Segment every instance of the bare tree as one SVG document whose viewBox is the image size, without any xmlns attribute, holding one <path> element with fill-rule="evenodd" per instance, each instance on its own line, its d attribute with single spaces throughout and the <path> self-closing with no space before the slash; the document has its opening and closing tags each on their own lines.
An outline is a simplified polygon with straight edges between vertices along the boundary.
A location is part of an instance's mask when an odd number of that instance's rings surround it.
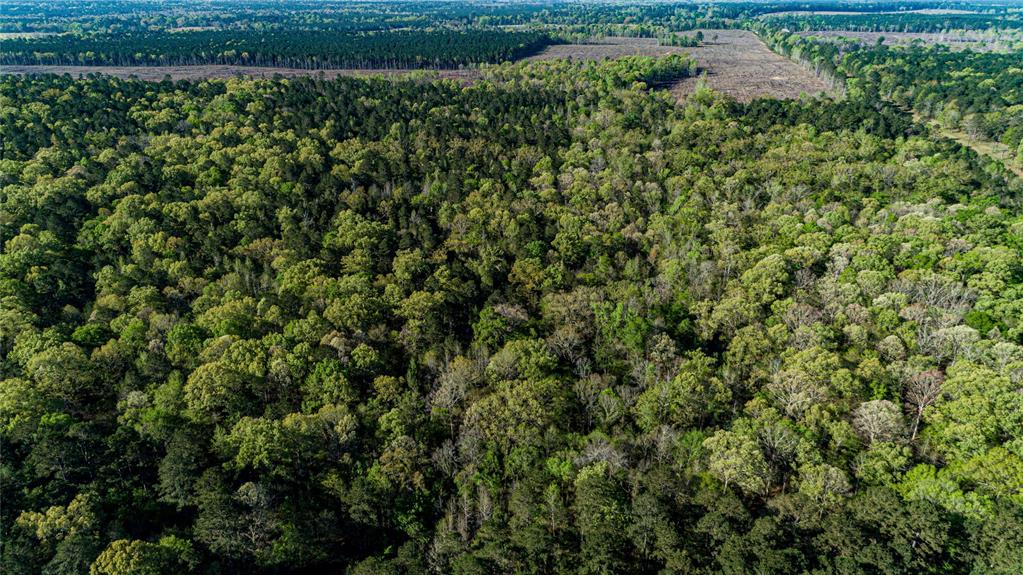
<svg viewBox="0 0 1023 575">
<path fill-rule="evenodd" d="M 875 400 L 862 403 L 853 413 L 853 425 L 857 432 L 869 443 L 877 441 L 893 441 L 903 435 L 904 429 L 901 413 L 897 405 L 887 400 Z"/>
<path fill-rule="evenodd" d="M 910 440 L 915 440 L 924 410 L 935 402 L 940 395 L 944 376 L 940 370 L 932 369 L 920 373 L 914 376 L 908 381 L 905 393 L 905 401 L 907 408 L 911 409 L 914 416 Z"/>
</svg>

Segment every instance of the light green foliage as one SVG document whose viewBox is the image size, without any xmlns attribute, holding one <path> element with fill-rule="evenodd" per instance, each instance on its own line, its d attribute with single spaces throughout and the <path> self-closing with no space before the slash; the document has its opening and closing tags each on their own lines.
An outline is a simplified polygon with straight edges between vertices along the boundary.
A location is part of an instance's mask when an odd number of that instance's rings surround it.
<svg viewBox="0 0 1023 575">
<path fill-rule="evenodd" d="M 708 471 L 726 485 L 735 485 L 751 495 L 764 495 L 770 486 L 770 471 L 765 458 L 756 441 L 742 433 L 721 430 L 705 440 L 703 446 L 708 455 Z"/>
<path fill-rule="evenodd" d="M 892 485 L 898 482 L 902 475 L 906 471 L 911 460 L 911 453 L 908 447 L 886 442 L 875 442 L 870 445 L 869 449 L 860 453 L 857 457 L 854 468 L 857 479 L 868 484 L 877 485 Z"/>
<path fill-rule="evenodd" d="M 809 501 L 811 507 L 817 510 L 819 517 L 826 512 L 834 510 L 851 490 L 851 486 L 845 474 L 842 470 L 826 464 L 820 465 L 807 465 L 800 469 L 798 493 Z"/>
<path fill-rule="evenodd" d="M 161 575 L 169 572 L 188 573 L 197 564 L 197 559 L 190 543 L 175 536 L 162 537 L 158 543 L 135 540 L 131 541 L 122 539 L 113 541 L 93 562 L 89 570 L 90 575 Z"/>
<path fill-rule="evenodd" d="M 991 368 L 970 362 L 960 362 L 951 367 L 942 388 L 943 394 L 932 407 L 925 411 L 924 418 L 928 426 L 924 433 L 933 439 L 936 447 L 951 461 L 964 461 L 983 452 L 988 448 L 1023 438 L 1023 398 L 1018 391 L 1019 385 L 1013 383 L 1011 378 Z"/>
<path fill-rule="evenodd" d="M 651 431 L 660 425 L 670 425 L 682 428 L 697 427 L 699 423 L 713 417 L 715 413 L 725 406 L 730 398 L 730 391 L 713 373 L 712 359 L 697 352 L 682 361 L 676 374 L 664 374 L 671 379 L 659 379 L 636 400 L 636 421 L 644 430 Z"/>
</svg>

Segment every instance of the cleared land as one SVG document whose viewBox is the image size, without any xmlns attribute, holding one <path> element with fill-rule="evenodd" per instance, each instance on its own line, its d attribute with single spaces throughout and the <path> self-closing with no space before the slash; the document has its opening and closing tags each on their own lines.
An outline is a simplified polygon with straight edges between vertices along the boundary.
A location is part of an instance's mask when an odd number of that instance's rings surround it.
<svg viewBox="0 0 1023 575">
<path fill-rule="evenodd" d="M 950 130 L 942 127 L 935 122 L 928 123 L 941 135 L 955 141 L 961 145 L 971 148 L 980 155 L 992 158 L 1000 162 L 1010 171 L 1023 179 L 1023 167 L 1019 167 L 1015 162 L 1015 156 L 1010 148 L 1002 143 L 984 139 L 977 139 L 960 130 Z"/>
<path fill-rule="evenodd" d="M 220 28 L 213 26 L 184 26 L 180 27 L 166 28 L 166 32 L 187 32 L 206 31 L 217 30 Z"/>
<path fill-rule="evenodd" d="M 1015 155 L 1009 147 L 1002 143 L 985 139 L 976 138 L 961 130 L 954 130 L 943 127 L 940 123 L 935 120 L 928 121 L 919 114 L 914 112 L 914 117 L 917 122 L 925 123 L 941 136 L 951 139 L 963 146 L 971 148 L 980 155 L 992 158 L 1002 163 L 1008 170 L 1023 179 L 1023 168 L 1016 164 Z"/>
<path fill-rule="evenodd" d="M 598 60 L 632 55 L 659 56 L 681 53 L 690 54 L 696 59 L 700 73 L 710 87 L 742 101 L 748 101 L 759 97 L 798 98 L 802 93 L 817 94 L 829 91 L 827 83 L 799 65 L 773 52 L 751 32 L 742 30 L 703 30 L 705 41 L 700 47 L 661 46 L 653 38 L 601 38 L 585 44 L 571 44 L 550 46 L 527 60 L 568 59 L 583 59 Z M 0 67 L 0 73 L 28 74 L 47 73 L 80 75 L 101 74 L 158 81 L 168 77 L 175 80 L 182 79 L 227 78 L 239 76 L 270 77 L 277 75 L 290 77 L 322 74 L 326 77 L 383 75 L 398 76 L 411 74 L 468 81 L 476 80 L 480 75 L 477 70 L 338 69 L 318 70 L 221 65 L 130 67 L 100 66 L 62 66 L 13 65 Z M 673 85 L 672 92 L 681 99 L 696 88 L 697 78 L 687 78 Z"/>
<path fill-rule="evenodd" d="M 584 44 L 555 45 L 528 59 L 539 60 L 560 58 L 573 59 L 596 59 L 615 58 L 628 55 L 659 56 L 676 53 L 687 53 L 696 59 L 700 75 L 710 87 L 744 102 L 760 97 L 797 98 L 804 93 L 813 95 L 830 91 L 825 81 L 790 60 L 773 52 L 751 32 L 743 30 L 721 30 L 703 29 L 704 41 L 699 47 L 678 47 L 658 45 L 657 40 L 650 38 L 603 38 Z M 694 92 L 698 78 L 686 78 L 673 85 L 672 92 L 680 98 Z"/>
<path fill-rule="evenodd" d="M 761 97 L 788 99 L 798 98 L 803 94 L 813 95 L 832 92 L 829 84 L 823 79 L 792 61 L 771 51 L 754 33 L 743 30 L 702 30 L 705 39 L 700 47 L 682 48 L 696 59 L 701 75 L 710 87 L 745 102 Z M 686 78 L 675 85 L 672 90 L 677 96 L 682 97 L 694 91 L 698 82 L 698 78 Z"/>
<path fill-rule="evenodd" d="M 798 32 L 802 37 L 811 36 L 827 39 L 847 38 L 869 43 L 875 43 L 882 38 L 885 45 L 905 45 L 915 41 L 919 41 L 929 44 L 939 44 L 946 45 L 953 49 L 971 49 L 977 51 L 1007 51 L 1016 43 L 1023 42 L 1023 35 L 1012 31 L 1001 31 L 997 34 L 974 31 L 958 30 L 939 33 L 879 32 L 863 32 L 839 30 L 825 30 L 823 31 L 808 31 Z"/>
</svg>

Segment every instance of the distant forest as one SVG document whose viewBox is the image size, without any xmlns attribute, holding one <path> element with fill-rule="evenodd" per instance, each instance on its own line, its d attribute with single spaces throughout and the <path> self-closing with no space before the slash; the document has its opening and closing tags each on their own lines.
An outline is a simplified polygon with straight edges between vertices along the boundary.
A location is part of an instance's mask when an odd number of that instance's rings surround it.
<svg viewBox="0 0 1023 575">
<path fill-rule="evenodd" d="M 537 32 L 459 31 L 397 31 L 373 33 L 340 33 L 323 31 L 277 30 L 254 32 L 200 30 L 188 32 L 170 32 L 112 33 L 80 37 L 56 36 L 0 40 L 0 64 L 104 65 L 127 66 L 227 64 L 308 68 L 409 68 L 452 67 L 516 59 L 536 53 L 554 41 L 549 35 Z"/>
</svg>

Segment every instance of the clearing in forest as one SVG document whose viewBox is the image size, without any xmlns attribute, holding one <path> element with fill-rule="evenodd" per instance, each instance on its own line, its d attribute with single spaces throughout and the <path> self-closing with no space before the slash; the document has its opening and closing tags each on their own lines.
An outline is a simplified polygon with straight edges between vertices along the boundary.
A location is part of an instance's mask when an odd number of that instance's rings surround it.
<svg viewBox="0 0 1023 575">
<path fill-rule="evenodd" d="M 745 102 L 760 97 L 797 98 L 804 93 L 814 95 L 830 91 L 827 82 L 790 60 L 771 51 L 754 33 L 744 30 L 701 30 L 705 40 L 697 47 L 661 46 L 654 38 L 601 38 L 585 44 L 552 45 L 528 60 L 540 60 L 560 58 L 581 59 L 595 59 L 614 58 L 630 55 L 660 56 L 676 53 L 689 54 L 696 59 L 700 74 L 710 87 Z M 700 78 L 686 78 L 672 86 L 672 92 L 681 98 L 693 92 Z M 695 30 L 684 33 L 696 34 Z"/>
<path fill-rule="evenodd" d="M 1012 150 L 1003 143 L 973 136 L 961 130 L 956 130 L 944 127 L 937 120 L 928 120 L 919 114 L 914 112 L 914 119 L 918 122 L 928 124 L 937 134 L 955 141 L 962 146 L 970 148 L 980 155 L 994 159 L 1003 165 L 1012 173 L 1023 179 L 1023 168 L 1016 161 L 1016 157 Z"/>
<path fill-rule="evenodd" d="M 0 32 L 0 40 L 27 38 L 38 38 L 57 35 L 59 34 L 55 32 Z"/>
<path fill-rule="evenodd" d="M 979 14 L 980 12 L 972 10 L 952 9 L 919 9 L 917 10 L 881 11 L 874 12 L 854 11 L 843 11 L 827 10 L 819 11 L 809 10 L 781 11 L 762 14 L 757 18 L 764 18 L 790 16 L 869 16 L 895 14 L 896 15 L 910 14 L 931 15 L 966 15 Z"/>
<path fill-rule="evenodd" d="M 744 103 L 760 97 L 771 97 L 783 99 L 794 99 L 803 94 L 814 95 L 831 92 L 828 82 L 794 62 L 770 50 L 754 33 L 744 30 L 702 30 L 704 41 L 699 47 L 682 48 L 696 59 L 702 77 L 704 76 L 709 87 L 729 95 Z M 686 78 L 675 85 L 672 91 L 680 98 L 693 92 L 700 78 Z"/>
</svg>

